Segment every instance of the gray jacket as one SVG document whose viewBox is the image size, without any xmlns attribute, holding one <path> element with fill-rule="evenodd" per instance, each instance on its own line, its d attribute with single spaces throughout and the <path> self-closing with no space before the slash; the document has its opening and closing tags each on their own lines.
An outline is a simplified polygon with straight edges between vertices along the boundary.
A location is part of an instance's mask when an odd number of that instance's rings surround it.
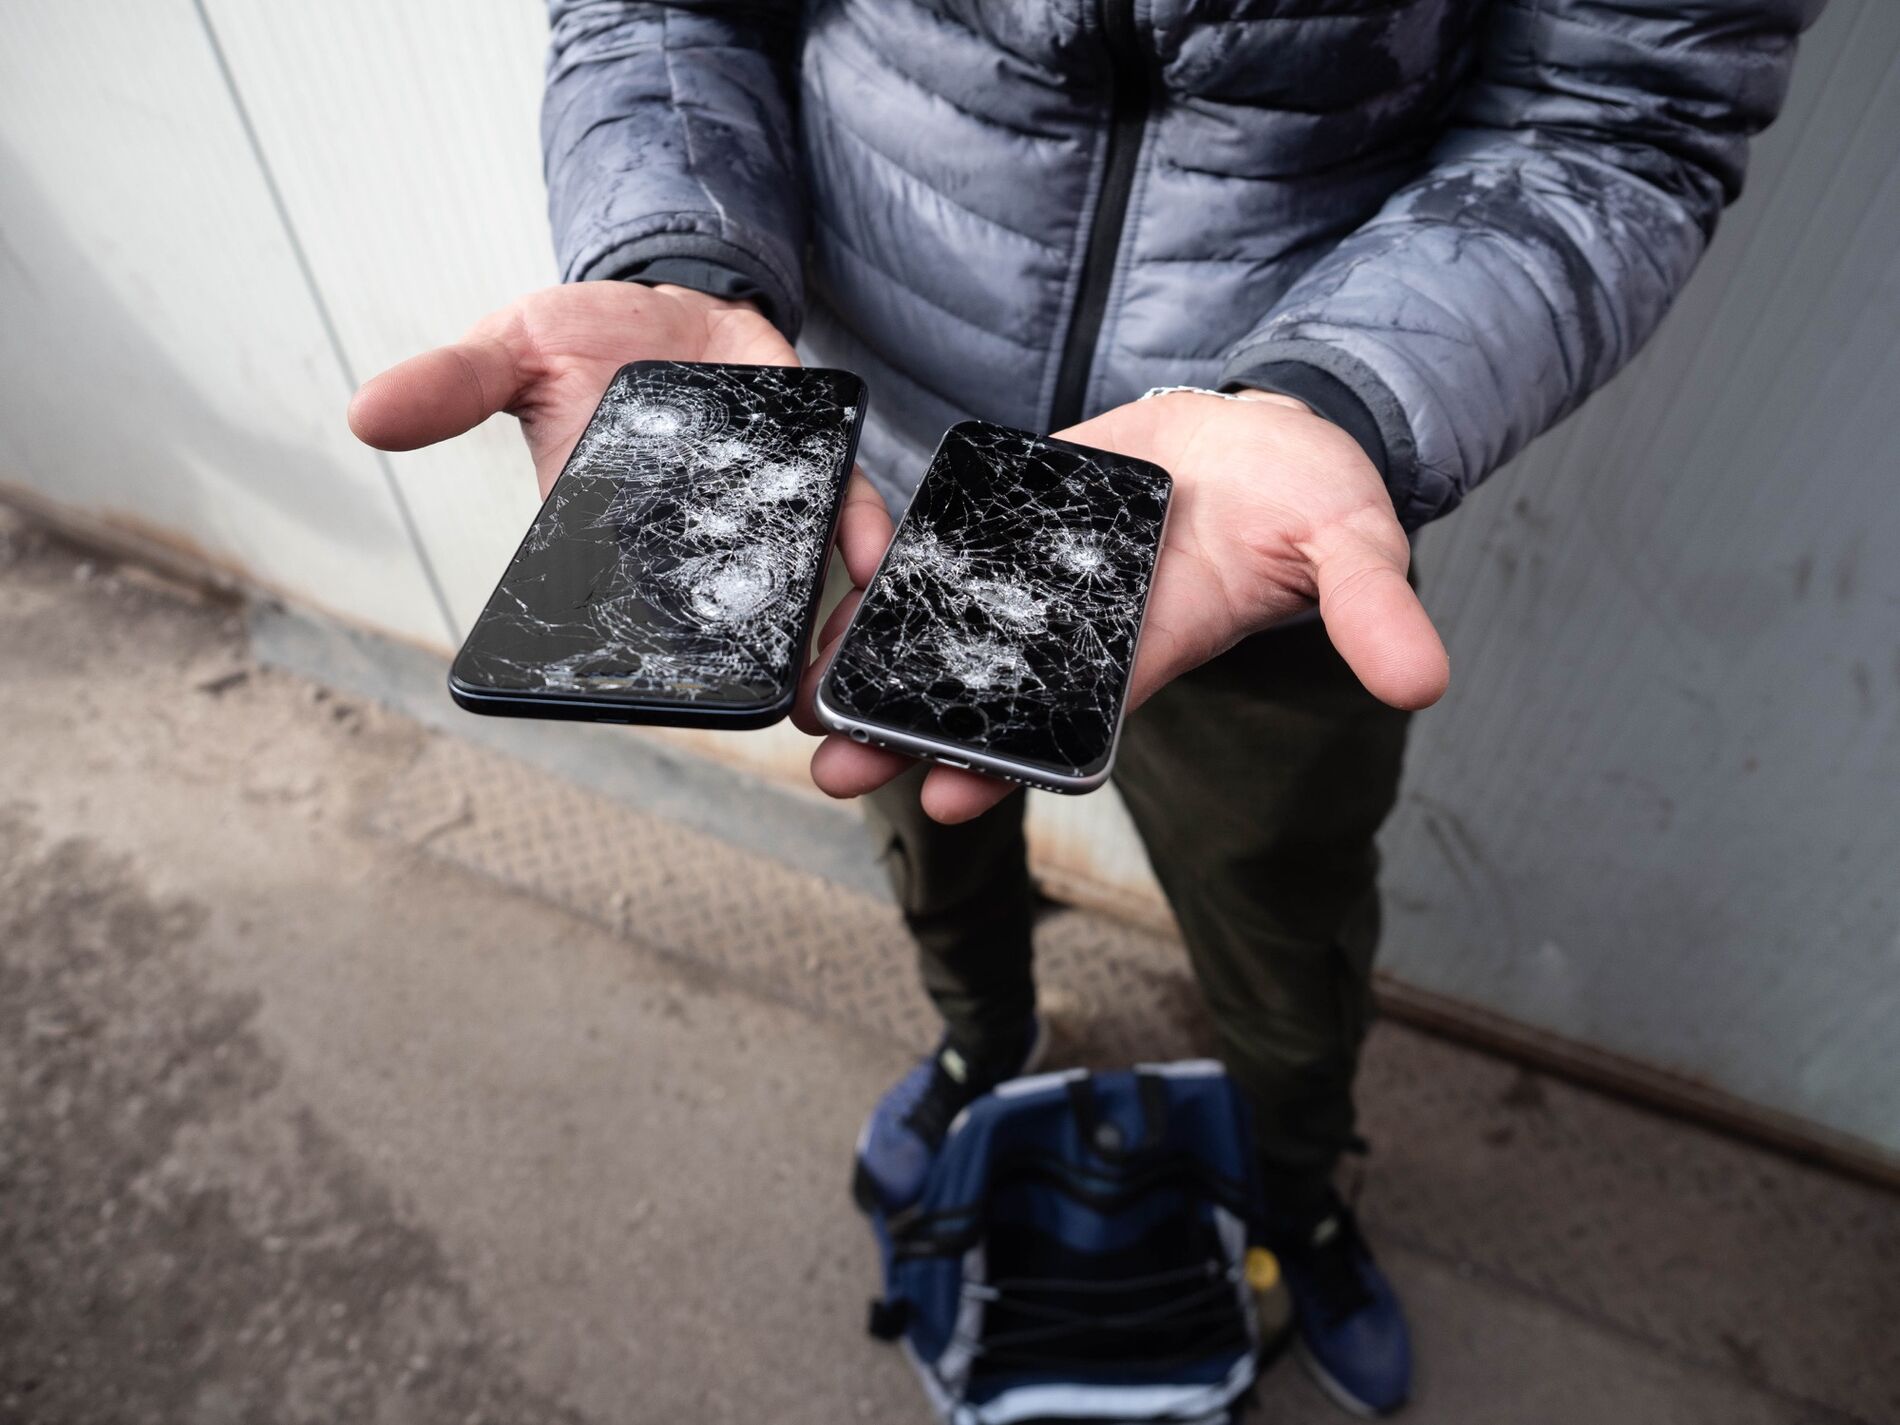
<svg viewBox="0 0 1900 1425">
<path fill-rule="evenodd" d="M 1720 209 L 1740 191 L 1748 137 L 1770 121 L 1784 96 L 1797 35 L 1822 0 L 815 0 L 805 6 L 725 0 L 556 0 L 543 130 L 553 230 L 563 277 L 665 280 L 754 297 L 813 361 L 857 370 L 874 394 L 861 458 L 888 497 L 901 504 L 945 426 L 968 417 L 1052 430 L 1164 384 L 1261 385 L 1300 396 L 1355 433 L 1381 468 L 1408 528 L 1445 514 L 1481 479 L 1604 382 L 1648 338 L 1705 248 Z"/>
</svg>

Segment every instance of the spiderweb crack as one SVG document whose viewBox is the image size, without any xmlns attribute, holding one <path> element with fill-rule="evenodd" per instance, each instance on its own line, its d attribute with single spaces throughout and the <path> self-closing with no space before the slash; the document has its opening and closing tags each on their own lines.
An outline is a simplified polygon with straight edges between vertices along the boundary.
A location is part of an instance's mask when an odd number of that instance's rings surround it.
<svg viewBox="0 0 1900 1425">
<path fill-rule="evenodd" d="M 830 675 L 834 692 L 852 712 L 868 720 L 1067 770 L 1081 770 L 1107 755 L 1118 722 L 1166 509 L 1167 478 L 1150 467 L 1111 454 L 1044 442 L 1020 432 L 973 423 L 956 427 L 913 501 Z"/>
<path fill-rule="evenodd" d="M 490 687 L 572 693 L 647 693 L 684 701 L 757 702 L 784 688 L 800 659 L 806 611 L 828 554 L 827 540 L 855 414 L 856 384 L 836 373 L 785 368 L 728 368 L 653 362 L 619 372 L 469 641 L 466 663 Z"/>
</svg>

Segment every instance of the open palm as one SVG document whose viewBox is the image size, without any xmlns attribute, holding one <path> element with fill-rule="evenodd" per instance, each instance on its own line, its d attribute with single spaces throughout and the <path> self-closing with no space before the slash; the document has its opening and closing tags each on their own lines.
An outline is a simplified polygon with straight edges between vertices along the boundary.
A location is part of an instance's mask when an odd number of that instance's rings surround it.
<svg viewBox="0 0 1900 1425">
<path fill-rule="evenodd" d="M 1178 394 L 1124 405 L 1061 433 L 1065 439 L 1154 461 L 1175 476 L 1173 505 L 1131 683 L 1130 709 L 1172 680 L 1249 636 L 1317 603 L 1334 645 L 1368 690 L 1389 704 L 1409 708 L 1425 707 L 1443 694 L 1449 671 L 1444 647 L 1406 578 L 1410 548 L 1379 474 L 1350 435 L 1284 397 L 1264 396 L 1241 402 L 1194 394 Z M 813 779 L 832 796 L 860 796 L 910 766 L 909 759 L 833 735 L 814 754 Z M 1009 793 L 1007 784 L 975 773 L 938 767 L 926 779 L 923 804 L 934 818 L 955 822 L 977 815 Z M 817 675 L 809 675 L 800 724 L 816 731 L 808 699 Z M 841 634 L 849 603 L 824 630 L 827 645 Z"/>
<path fill-rule="evenodd" d="M 781 334 L 751 304 L 718 300 L 683 288 L 596 280 L 537 291 L 478 321 L 460 341 L 413 357 L 367 381 L 352 401 L 349 417 L 353 431 L 368 444 L 387 450 L 409 450 L 458 435 L 503 411 L 518 416 L 545 496 L 618 368 L 631 361 L 656 359 L 743 364 L 796 365 L 796 354 Z"/>
<path fill-rule="evenodd" d="M 478 321 L 460 341 L 410 358 L 365 382 L 350 404 L 349 423 L 359 439 L 384 450 L 410 450 L 460 435 L 500 412 L 519 418 L 543 497 L 548 493 L 616 371 L 627 362 L 655 359 L 752 365 L 797 365 L 796 353 L 778 330 L 749 303 L 721 300 L 686 288 L 594 280 L 535 292 Z M 874 570 L 892 528 L 882 502 L 863 475 L 854 470 L 840 520 L 839 543 L 853 581 L 861 587 Z"/>
</svg>

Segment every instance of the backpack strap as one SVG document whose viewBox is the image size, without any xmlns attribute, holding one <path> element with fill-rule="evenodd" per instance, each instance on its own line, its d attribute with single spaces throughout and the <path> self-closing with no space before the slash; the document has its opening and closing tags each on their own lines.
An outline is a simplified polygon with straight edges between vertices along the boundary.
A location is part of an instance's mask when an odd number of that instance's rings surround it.
<svg viewBox="0 0 1900 1425">
<path fill-rule="evenodd" d="M 1168 1114 L 1168 1090 L 1160 1076 L 1146 1071 L 1136 1071 L 1136 1083 L 1142 1115 L 1141 1136 L 1133 1143 L 1126 1142 L 1120 1126 L 1102 1116 L 1091 1076 L 1081 1076 L 1068 1081 L 1067 1093 L 1084 1142 L 1104 1160 L 1119 1162 L 1158 1144 L 1166 1134 Z"/>
</svg>

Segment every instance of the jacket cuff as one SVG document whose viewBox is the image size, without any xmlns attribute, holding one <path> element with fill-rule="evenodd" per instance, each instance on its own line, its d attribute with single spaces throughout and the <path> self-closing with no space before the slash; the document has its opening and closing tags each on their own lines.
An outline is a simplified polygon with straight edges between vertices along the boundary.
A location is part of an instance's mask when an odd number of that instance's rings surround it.
<svg viewBox="0 0 1900 1425">
<path fill-rule="evenodd" d="M 662 257 L 643 263 L 619 276 L 621 280 L 651 285 L 665 284 L 683 287 L 722 299 L 751 301 L 763 311 L 768 300 L 763 290 L 749 277 L 733 268 L 705 259 L 681 257 Z"/>
<path fill-rule="evenodd" d="M 1318 415 L 1343 429 L 1358 442 L 1383 479 L 1388 479 L 1389 461 L 1384 438 L 1369 407 L 1351 388 L 1319 368 L 1293 361 L 1280 361 L 1249 368 L 1228 380 L 1225 389 L 1247 388 L 1284 395 L 1300 400 Z"/>
<path fill-rule="evenodd" d="M 1385 482 L 1402 525 L 1410 532 L 1426 521 L 1416 498 L 1416 446 L 1409 420 L 1394 394 L 1370 367 L 1336 347 L 1310 339 L 1271 341 L 1242 350 L 1229 360 L 1220 377 L 1220 389 L 1253 388 L 1290 396 L 1307 404 L 1315 413 L 1341 427 L 1358 442 Z"/>
<path fill-rule="evenodd" d="M 750 300 L 790 342 L 796 338 L 800 313 L 789 295 L 761 262 L 725 240 L 692 233 L 659 233 L 624 244 L 604 254 L 579 275 L 581 280 L 629 280 L 648 284 L 671 283 L 721 298 Z"/>
</svg>

